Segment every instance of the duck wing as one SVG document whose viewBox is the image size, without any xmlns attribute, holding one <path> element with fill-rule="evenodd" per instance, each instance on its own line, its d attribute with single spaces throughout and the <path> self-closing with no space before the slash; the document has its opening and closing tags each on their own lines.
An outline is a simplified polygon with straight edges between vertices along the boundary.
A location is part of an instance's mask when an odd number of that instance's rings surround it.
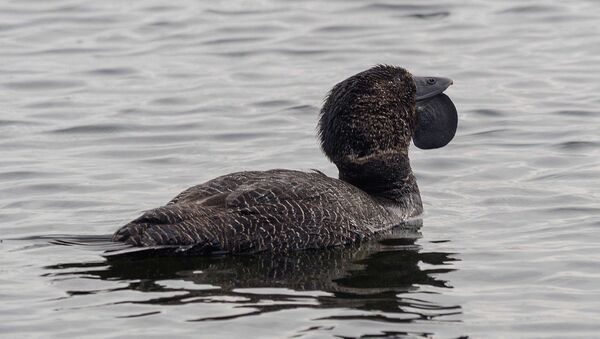
<svg viewBox="0 0 600 339">
<path fill-rule="evenodd" d="M 260 172 L 239 172 L 217 178 L 184 191 L 166 205 L 149 211 L 121 228 L 114 234 L 113 239 L 136 246 L 175 246 L 189 254 L 258 252 L 268 250 L 279 251 L 327 247 L 350 243 L 368 236 L 393 221 L 387 210 L 376 203 L 364 192 L 337 179 L 330 178 L 320 173 L 279 170 Z"/>
</svg>

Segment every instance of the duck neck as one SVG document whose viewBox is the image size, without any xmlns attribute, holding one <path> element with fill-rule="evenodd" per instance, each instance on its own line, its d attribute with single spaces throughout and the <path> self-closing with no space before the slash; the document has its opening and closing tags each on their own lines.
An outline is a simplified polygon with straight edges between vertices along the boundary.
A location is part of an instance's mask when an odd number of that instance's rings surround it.
<svg viewBox="0 0 600 339">
<path fill-rule="evenodd" d="M 363 157 L 346 157 L 340 162 L 336 163 L 339 170 L 339 178 L 366 192 L 386 206 L 402 209 L 403 213 L 409 216 L 414 216 L 422 213 L 422 204 L 420 194 L 416 180 L 411 168 L 407 152 L 397 151 L 383 151 Z"/>
</svg>

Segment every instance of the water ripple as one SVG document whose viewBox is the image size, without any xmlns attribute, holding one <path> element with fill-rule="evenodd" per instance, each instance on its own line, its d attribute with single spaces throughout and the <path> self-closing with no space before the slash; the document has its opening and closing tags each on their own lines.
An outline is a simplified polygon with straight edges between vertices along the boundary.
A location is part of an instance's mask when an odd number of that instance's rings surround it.
<svg viewBox="0 0 600 339">
<path fill-rule="evenodd" d="M 265 256 L 172 259 L 127 257 L 103 259 L 101 246 L 51 246 L 47 240 L 0 240 L 0 333 L 9 337 L 130 337 L 151 333 L 155 336 L 230 338 L 250 333 L 258 338 L 305 337 L 595 337 L 598 332 L 599 286 L 600 216 L 600 101 L 598 25 L 600 14 L 596 1 L 582 0 L 564 2 L 475 0 L 460 3 L 447 0 L 417 1 L 261 1 L 250 6 L 228 2 L 182 0 L 170 3 L 163 1 L 19 0 L 0 3 L 0 101 L 0 149 L 0 234 L 16 238 L 44 234 L 109 234 L 150 207 L 161 205 L 185 188 L 229 172 L 272 168 L 317 169 L 337 178 L 337 168 L 322 155 L 315 130 L 322 101 L 331 87 L 346 77 L 378 63 L 403 65 L 415 74 L 447 76 L 455 81 L 447 92 L 457 106 L 460 121 L 457 136 L 447 147 L 431 150 L 409 149 L 425 208 L 422 234 L 403 234 L 351 248 L 274 257 Z"/>
<path fill-rule="evenodd" d="M 55 90 L 66 89 L 76 87 L 81 87 L 85 85 L 85 82 L 76 80 L 29 80 L 27 81 L 21 81 L 5 82 L 3 85 L 9 89 L 27 91 Z"/>
</svg>

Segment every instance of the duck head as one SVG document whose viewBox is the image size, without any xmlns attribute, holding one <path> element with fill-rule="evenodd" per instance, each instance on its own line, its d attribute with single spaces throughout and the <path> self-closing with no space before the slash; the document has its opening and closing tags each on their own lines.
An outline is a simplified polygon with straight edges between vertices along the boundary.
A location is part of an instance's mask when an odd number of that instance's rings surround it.
<svg viewBox="0 0 600 339">
<path fill-rule="evenodd" d="M 457 112 L 451 100 L 442 92 L 453 83 L 450 79 L 438 77 L 415 77 L 403 68 L 385 65 L 379 65 L 352 76 L 334 86 L 326 99 L 320 114 L 318 129 L 323 151 L 327 156 L 340 170 L 340 178 L 348 181 L 364 189 L 365 185 L 379 189 L 395 180 L 394 175 L 404 177 L 412 175 L 408 161 L 408 148 L 412 139 L 417 147 L 424 149 L 431 149 L 445 146 L 454 137 L 457 127 Z"/>
</svg>

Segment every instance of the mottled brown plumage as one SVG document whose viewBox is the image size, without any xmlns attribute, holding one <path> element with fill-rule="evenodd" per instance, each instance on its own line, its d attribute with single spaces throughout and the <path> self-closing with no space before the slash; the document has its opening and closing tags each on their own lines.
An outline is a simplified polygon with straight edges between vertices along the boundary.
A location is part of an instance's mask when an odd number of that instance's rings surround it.
<svg viewBox="0 0 600 339">
<path fill-rule="evenodd" d="M 361 190 L 340 180 L 330 178 L 318 172 L 305 172 L 286 170 L 271 170 L 262 172 L 241 172 L 225 175 L 184 191 L 165 206 L 149 211 L 120 230 L 115 235 L 115 240 L 126 241 L 136 246 L 181 245 L 190 253 L 223 252 L 239 253 L 272 250 L 295 250 L 336 246 L 357 241 L 401 222 L 407 215 L 401 216 L 391 212 Z"/>
<path fill-rule="evenodd" d="M 299 250 L 337 246 L 358 241 L 379 232 L 386 231 L 423 211 L 417 184 L 409 164 L 408 147 L 418 122 L 416 103 L 417 88 L 410 73 L 401 68 L 390 66 L 377 66 L 342 81 L 333 88 L 322 109 L 319 124 L 319 134 L 324 152 L 337 166 L 340 172 L 340 179 L 331 178 L 319 172 L 306 172 L 278 169 L 266 171 L 239 172 L 222 176 L 184 191 L 164 206 L 151 210 L 119 229 L 113 236 L 113 240 L 144 247 L 165 246 L 176 248 L 181 254 L 237 253 Z"/>
</svg>

